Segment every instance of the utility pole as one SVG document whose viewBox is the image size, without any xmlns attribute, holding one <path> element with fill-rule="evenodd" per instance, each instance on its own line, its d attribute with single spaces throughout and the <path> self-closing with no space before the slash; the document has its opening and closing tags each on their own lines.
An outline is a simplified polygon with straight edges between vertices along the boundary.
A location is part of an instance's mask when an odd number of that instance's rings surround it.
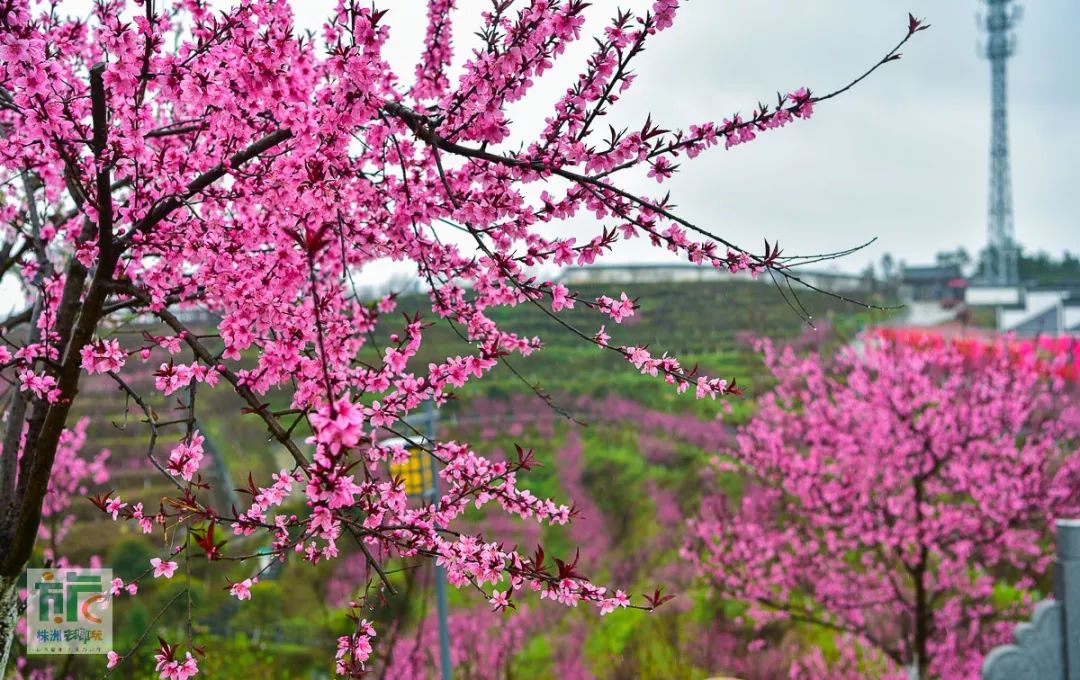
<svg viewBox="0 0 1080 680">
<path fill-rule="evenodd" d="M 400 476 L 405 484 L 406 493 L 427 503 L 437 505 L 440 499 L 439 463 L 436 457 L 428 454 L 422 446 L 417 446 L 413 440 L 405 437 L 394 437 L 380 441 L 384 445 L 400 445 L 410 449 L 411 456 L 406 463 L 390 465 L 391 474 Z M 452 672 L 448 618 L 447 580 L 445 567 L 434 564 L 434 575 L 439 633 L 440 680 L 451 680 Z M 410 427 L 423 432 L 424 447 L 432 447 L 436 444 L 438 415 L 433 403 L 428 402 L 423 413 L 405 420 Z"/>
<path fill-rule="evenodd" d="M 450 650 L 450 642 L 448 624 L 448 606 L 446 568 L 436 563 L 435 568 L 435 586 L 439 629 L 440 663 L 441 680 L 451 680 L 452 672 Z M 425 410 L 426 430 L 425 435 L 428 440 L 429 446 L 434 446 L 436 439 L 437 412 L 433 403 L 429 401 Z M 430 494 L 432 503 L 437 504 L 440 498 L 440 489 L 438 473 L 438 462 L 435 456 L 429 456 L 431 468 L 431 477 Z"/>
</svg>

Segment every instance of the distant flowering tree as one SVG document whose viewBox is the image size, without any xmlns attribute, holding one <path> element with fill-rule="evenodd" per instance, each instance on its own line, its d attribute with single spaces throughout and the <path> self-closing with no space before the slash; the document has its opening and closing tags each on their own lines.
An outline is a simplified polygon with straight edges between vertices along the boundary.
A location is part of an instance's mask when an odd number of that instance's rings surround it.
<svg viewBox="0 0 1080 680">
<path fill-rule="evenodd" d="M 779 383 L 738 436 L 738 447 L 717 461 L 721 470 L 736 469 L 748 480 L 741 499 L 712 496 L 691 526 L 694 539 L 686 551 L 720 592 L 751 604 L 747 616 L 757 627 L 779 620 L 813 624 L 841 635 L 846 665 L 856 677 L 872 664 L 890 666 L 899 678 L 915 666 L 922 677 L 975 678 L 984 653 L 1008 636 L 1009 621 L 1030 609 L 1025 592 L 1033 589 L 1050 564 L 1049 528 L 1054 518 L 1080 513 L 1080 434 L 1072 385 L 1045 365 L 1073 360 L 1063 353 L 1055 359 L 1017 356 L 1005 341 L 983 346 L 977 354 L 951 342 L 914 347 L 877 338 L 860 351 L 846 350 L 833 361 L 764 346 L 766 361 Z"/>
<path fill-rule="evenodd" d="M 731 429 L 720 419 L 704 421 L 692 414 L 666 413 L 648 408 L 631 399 L 612 395 L 608 395 L 602 399 L 580 398 L 577 403 L 580 409 L 593 418 L 617 423 L 621 421 L 631 423 L 641 432 L 652 432 L 665 435 L 673 440 L 686 443 L 710 451 L 716 451 L 731 441 Z M 652 456 L 647 449 L 641 452 Z M 666 446 L 672 446 L 670 440 Z"/>
<path fill-rule="evenodd" d="M 497 613 L 482 607 L 477 609 L 452 613 L 448 622 L 455 634 L 451 640 L 450 654 L 456 676 L 470 680 L 501 680 L 514 677 L 512 663 L 514 655 L 523 648 L 533 633 L 545 624 L 543 616 L 522 606 L 522 611 Z M 437 675 L 438 667 L 437 618 L 433 615 L 424 618 L 411 635 L 395 640 L 391 649 L 387 650 L 385 660 L 376 670 L 373 677 L 398 680 L 423 680 Z"/>
<path fill-rule="evenodd" d="M 583 481 L 584 464 L 583 457 L 583 446 L 578 434 L 573 432 L 567 435 L 567 441 L 554 452 L 554 461 L 558 468 L 560 485 L 564 491 L 574 504 L 576 512 L 575 520 L 569 528 L 570 539 L 581 548 L 579 554 L 584 566 L 595 567 L 606 551 L 610 548 L 611 538 L 602 512 L 584 486 Z"/>
<path fill-rule="evenodd" d="M 39 528 L 39 539 L 45 543 L 44 558 L 61 564 L 65 559 L 59 546 L 74 524 L 76 518 L 70 511 L 74 501 L 85 496 L 90 488 L 99 487 L 111 479 L 105 462 L 110 458 L 110 451 L 104 448 L 92 457 L 83 455 L 82 449 L 86 443 L 89 419 L 84 417 L 76 421 L 72 429 L 65 429 L 60 438 L 57 448 L 55 468 L 50 480 L 42 508 L 43 521 Z"/>
<path fill-rule="evenodd" d="M 629 296 L 591 298 L 528 274 L 528 267 L 593 263 L 624 240 L 643 238 L 704 267 L 797 277 L 775 244 L 756 255 L 676 213 L 667 197 L 626 190 L 618 182 L 637 171 L 663 183 L 681 164 L 716 146 L 732 147 L 811 115 L 817 104 L 849 88 L 818 97 L 802 87 L 742 115 L 676 129 L 651 121 L 620 130 L 601 123 L 635 78 L 631 63 L 675 19 L 677 0 L 657 0 L 643 16 L 620 11 L 598 37 L 584 69 L 555 102 L 538 137 L 515 140 L 507 112 L 581 35 L 589 3 L 581 0 L 496 1 L 478 20 L 479 48 L 454 65 L 453 0 L 430 0 L 423 54 L 412 73 L 394 73 L 382 52 L 390 32 L 386 12 L 359 0 L 340 0 L 316 37 L 296 29 L 288 1 L 240 0 L 221 12 L 203 0 L 95 2 L 89 15 L 69 18 L 61 2 L 0 0 L 0 276 L 21 283 L 28 306 L 1 321 L 0 364 L 8 391 L 0 477 L 0 670 L 6 667 L 17 607 L 15 581 L 31 558 L 57 453 L 85 372 L 107 376 L 144 419 L 150 460 L 176 489 L 157 510 L 113 496 L 95 498 L 101 510 L 150 532 L 156 523 L 171 528 L 153 575 L 167 579 L 179 551 L 214 560 L 223 556 L 222 534 L 262 535 L 271 556 L 319 562 L 337 557 L 341 540 L 354 543 L 389 590 L 382 566 L 386 558 L 427 556 L 446 566 L 450 582 L 510 594 L 529 589 L 569 605 L 585 601 L 605 611 L 629 602 L 583 577 L 569 558 L 523 554 L 450 528 L 469 505 L 495 504 L 525 519 L 564 524 L 571 509 L 522 491 L 517 477 L 533 463 L 528 452 L 502 463 L 485 460 L 463 442 L 443 441 L 425 446 L 441 467 L 443 498 L 437 505 L 413 505 L 385 465 L 413 454 L 377 443 L 387 430 L 408 437 L 402 418 L 509 360 L 541 349 L 541 341 L 500 328 L 487 313 L 492 307 L 525 304 L 541 307 L 559 328 L 700 399 L 723 396 L 730 385 L 644 347 L 620 345 L 605 328 L 577 329 L 559 311 L 584 305 L 619 323 L 637 310 Z M 249 507 L 215 512 L 208 502 L 196 392 L 229 388 L 246 404 L 241 417 L 265 427 L 294 463 L 270 480 L 251 480 Z M 394 320 L 394 295 L 367 303 L 353 285 L 378 260 L 409 261 L 430 296 L 432 317 L 453 325 L 470 346 L 467 352 L 422 366 L 415 359 L 429 321 L 419 316 Z M 360 606 L 352 634 L 341 637 L 336 666 L 341 675 L 363 674 L 375 633 Z M 197 671 L 198 640 L 160 641 L 157 658 L 160 677 L 189 677 Z M 166 335 L 144 334 L 141 346 L 123 346 L 110 332 L 131 315 L 163 325 Z M 132 358 L 157 364 L 153 394 L 133 382 Z M 162 422 L 150 405 L 167 394 L 187 416 Z M 903 40 L 869 71 L 897 58 L 899 47 L 924 26 L 912 17 Z M 168 453 L 154 448 L 167 427 L 183 441 Z M 278 511 L 291 498 L 307 503 L 304 513 Z M 555 226 L 573 221 L 576 236 L 557 238 Z M 131 656 L 123 649 L 108 660 L 116 668 Z M 375 329 L 386 330 L 387 346 L 372 342 Z"/>
<path fill-rule="evenodd" d="M 1019 361 L 1038 361 L 1048 373 L 1072 382 L 1080 382 L 1080 337 L 1064 336 L 1042 336 L 1032 339 L 1022 339 L 1012 338 L 1007 343 L 1008 352 Z M 950 343 L 972 358 L 976 359 L 988 349 L 986 341 L 978 336 L 946 338 L 938 334 L 917 329 L 893 328 L 885 327 L 874 330 L 874 334 L 897 343 L 926 348 L 935 347 Z"/>
<path fill-rule="evenodd" d="M 91 457 L 82 450 L 87 440 L 88 418 L 80 418 L 71 429 L 64 429 L 57 447 L 55 469 L 51 478 L 42 507 L 42 521 L 38 529 L 38 540 L 43 547 L 43 556 L 51 565 L 62 566 L 69 565 L 70 561 L 64 553 L 62 543 L 77 519 L 72 512 L 73 503 L 87 494 L 90 488 L 99 487 L 109 481 L 110 475 L 105 463 L 110 457 L 110 451 L 104 448 Z M 24 676 L 21 671 L 27 660 L 23 656 L 16 659 L 16 678 L 51 677 L 52 669 L 44 669 L 39 672 L 31 671 L 29 676 Z M 18 634 L 24 637 L 26 632 L 25 622 L 20 620 L 17 625 Z M 92 556 L 89 566 L 95 567 L 101 566 L 99 556 Z M 19 598 L 25 601 L 25 588 Z"/>
</svg>

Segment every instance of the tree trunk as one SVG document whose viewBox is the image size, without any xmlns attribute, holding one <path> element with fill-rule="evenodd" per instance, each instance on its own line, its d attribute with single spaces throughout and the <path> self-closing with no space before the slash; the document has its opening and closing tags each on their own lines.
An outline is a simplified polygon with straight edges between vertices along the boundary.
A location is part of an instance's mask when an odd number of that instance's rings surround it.
<svg viewBox="0 0 1080 680">
<path fill-rule="evenodd" d="M 0 678 L 6 677 L 7 666 L 11 648 L 15 637 L 18 618 L 19 605 L 18 590 L 18 576 L 5 577 L 0 575 Z"/>
</svg>

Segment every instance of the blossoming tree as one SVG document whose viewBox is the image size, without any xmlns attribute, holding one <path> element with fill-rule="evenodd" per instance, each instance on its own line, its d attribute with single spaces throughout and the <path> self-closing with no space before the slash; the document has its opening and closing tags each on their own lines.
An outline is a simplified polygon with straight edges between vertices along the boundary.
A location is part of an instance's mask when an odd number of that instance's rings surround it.
<svg viewBox="0 0 1080 680">
<path fill-rule="evenodd" d="M 589 4 L 581 0 L 495 1 L 479 19 L 479 43 L 452 84 L 454 0 L 430 0 L 423 54 L 413 73 L 394 73 L 382 52 L 390 31 L 387 13 L 357 0 L 340 0 L 317 38 L 295 29 L 288 1 L 240 0 L 222 13 L 201 0 L 96 2 L 88 18 L 68 18 L 62 3 L 0 0 L 0 274 L 22 284 L 27 306 L 3 321 L 0 363 L 8 386 L 0 484 L 0 669 L 5 666 L 16 612 L 15 581 L 31 557 L 59 444 L 85 373 L 106 375 L 144 417 L 150 461 L 175 485 L 175 494 L 157 511 L 109 494 L 94 501 L 116 519 L 171 527 L 153 576 L 168 579 L 181 551 L 210 560 L 222 559 L 221 534 L 264 535 L 272 557 L 317 562 L 336 557 L 342 540 L 356 545 L 388 589 L 381 563 L 393 556 L 429 556 L 445 566 L 450 582 L 484 589 L 497 608 L 528 589 L 570 605 L 586 601 L 604 611 L 631 604 L 628 595 L 589 582 L 566 555 L 523 554 L 451 528 L 468 505 L 498 504 L 508 513 L 539 522 L 567 523 L 571 510 L 518 489 L 518 475 L 533 463 L 528 451 L 508 462 L 485 461 L 462 442 L 415 442 L 440 465 L 443 500 L 417 507 L 385 466 L 414 454 L 378 444 L 387 431 L 412 436 L 402 418 L 512 359 L 541 349 L 541 340 L 498 327 L 485 312 L 496 306 L 527 304 L 545 309 L 556 332 L 568 332 L 699 398 L 715 398 L 732 390 L 725 378 L 700 375 L 673 357 L 618 343 L 603 329 L 576 328 L 559 312 L 577 305 L 596 308 L 617 323 L 636 311 L 627 295 L 590 299 L 528 273 L 532 266 L 592 263 L 625 239 L 645 238 L 702 266 L 797 278 L 775 246 L 753 254 L 674 211 L 668 198 L 621 189 L 620 179 L 637 171 L 663 183 L 679 165 L 716 146 L 729 147 L 810 116 L 823 97 L 801 88 L 739 116 L 666 130 L 648 119 L 630 130 L 601 126 L 604 116 L 635 79 L 629 64 L 675 19 L 677 0 L 657 0 L 646 14 L 618 13 L 598 37 L 583 71 L 554 103 L 539 137 L 515 140 L 506 107 L 521 100 L 581 33 Z M 240 417 L 265 430 L 292 458 L 292 467 L 251 485 L 251 504 L 231 512 L 216 512 L 207 501 L 196 387 L 233 390 L 246 405 Z M 369 264 L 384 259 L 410 262 L 430 295 L 432 317 L 455 326 L 471 350 L 422 367 L 412 360 L 423 341 L 427 318 L 394 318 L 394 296 L 366 303 L 353 286 Z M 131 358 L 158 363 L 155 388 L 181 402 L 187 418 L 164 423 L 131 379 Z M 341 638 L 336 669 L 347 676 L 362 673 L 375 633 L 358 602 L 354 633 Z M 162 677 L 189 677 L 197 671 L 197 643 L 160 641 L 157 666 Z M 117 317 L 134 315 L 160 323 L 168 333 L 131 348 L 110 335 Z M 179 432 L 183 443 L 167 453 L 154 450 L 164 428 Z M 283 502 L 301 494 L 308 506 L 303 516 L 276 511 Z M 191 309 L 215 318 L 212 333 L 190 327 Z M 553 227 L 572 219 L 577 235 L 561 238 Z M 389 346 L 374 345 L 374 329 L 389 329 Z M 923 26 L 912 17 L 901 45 Z M 279 394 L 287 394 L 287 409 L 268 405 Z M 869 70 L 898 58 L 897 46 Z M 109 656 L 113 667 L 127 658 L 122 650 Z M 633 606 L 653 607 L 658 595 Z"/>
<path fill-rule="evenodd" d="M 917 347 L 876 338 L 862 352 L 846 351 L 832 364 L 815 355 L 801 357 L 766 346 L 766 360 L 779 383 L 738 437 L 738 448 L 718 460 L 720 467 L 733 467 L 746 475 L 747 485 L 742 499 L 707 498 L 704 512 L 693 521 L 690 554 L 720 591 L 750 604 L 747 617 L 760 626 L 779 620 L 811 624 L 843 636 L 843 658 L 854 677 L 865 677 L 867 664 L 881 664 L 903 678 L 915 666 L 920 677 L 968 678 L 977 676 L 983 654 L 1009 636 L 1013 620 L 1030 609 L 1023 595 L 1035 589 L 1053 558 L 1048 529 L 1054 518 L 1080 513 L 1080 432 L 1072 383 L 1046 370 L 1048 362 L 1064 366 L 1071 356 L 1018 358 L 1004 340 L 975 353 L 953 342 Z"/>
</svg>

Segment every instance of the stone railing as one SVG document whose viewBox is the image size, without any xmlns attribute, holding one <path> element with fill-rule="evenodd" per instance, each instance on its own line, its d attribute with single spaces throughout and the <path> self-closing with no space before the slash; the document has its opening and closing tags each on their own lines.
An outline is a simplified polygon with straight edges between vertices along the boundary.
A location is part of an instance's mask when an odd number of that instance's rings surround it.
<svg viewBox="0 0 1080 680">
<path fill-rule="evenodd" d="M 1036 607 L 1031 621 L 1017 625 L 1014 634 L 1015 643 L 997 647 L 987 655 L 982 668 L 982 680 L 1080 680 L 1080 520 L 1058 520 L 1057 525 L 1057 552 L 1054 575 L 1054 599 L 1041 601 Z"/>
</svg>

